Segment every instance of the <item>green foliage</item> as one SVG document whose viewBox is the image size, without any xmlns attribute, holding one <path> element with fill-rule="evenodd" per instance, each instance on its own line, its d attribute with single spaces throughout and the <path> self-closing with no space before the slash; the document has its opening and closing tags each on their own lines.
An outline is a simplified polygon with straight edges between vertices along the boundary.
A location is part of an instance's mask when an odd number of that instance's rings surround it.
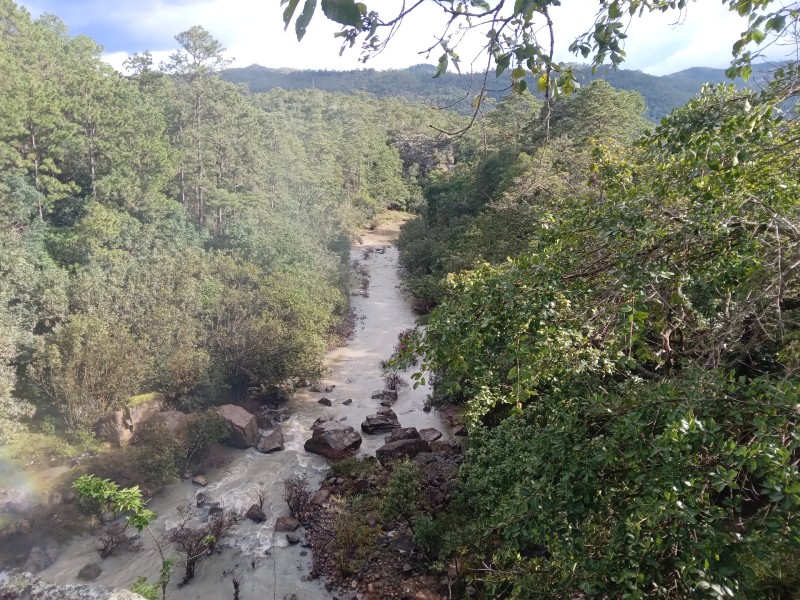
<svg viewBox="0 0 800 600">
<path fill-rule="evenodd" d="M 399 519 L 411 522 L 413 516 L 417 513 L 421 506 L 422 483 L 420 469 L 409 460 L 403 460 L 395 463 L 381 499 L 380 509 L 381 519 L 386 523 Z"/>
<path fill-rule="evenodd" d="M 347 501 L 345 501 L 333 524 L 334 539 L 336 544 L 334 554 L 336 568 L 343 575 L 349 575 L 359 572 L 366 560 L 370 555 L 375 542 L 375 531 L 367 525 L 364 512 L 364 497 L 356 496 Z"/>
<path fill-rule="evenodd" d="M 97 515 L 107 510 L 116 513 L 127 512 L 127 525 L 131 525 L 141 532 L 155 517 L 155 513 L 147 509 L 142 498 L 142 493 L 138 486 L 126 488 L 121 488 L 115 483 L 108 479 L 102 479 L 93 475 L 83 475 L 74 481 L 72 486 L 80 503 L 87 512 Z"/>
<path fill-rule="evenodd" d="M 449 141 L 430 135 L 430 121 L 449 129 L 464 121 L 460 116 L 373 96 L 279 91 L 253 97 L 218 76 L 228 62 L 221 44 L 200 26 L 178 34 L 179 49 L 158 72 L 147 52 L 128 61 L 133 76 L 123 77 L 102 62 L 99 48 L 85 36 L 72 38 L 58 19 L 48 15 L 36 20 L 7 0 L 0 0 L 0 19 L 5 25 L 0 47 L 0 63 L 7 110 L 0 111 L 0 383 L 0 434 L 4 442 L 22 434 L 37 414 L 63 424 L 70 435 L 85 432 L 143 390 L 153 390 L 177 407 L 202 407 L 228 387 L 241 392 L 280 384 L 291 378 L 318 378 L 323 354 L 348 311 L 346 288 L 349 236 L 387 207 L 406 208 L 418 201 L 429 172 L 447 161 Z M 171 449 L 161 448 L 141 460 L 153 467 L 153 483 L 165 481 L 175 461 Z M 442 159 L 429 164 L 418 148 L 415 135 L 440 148 Z"/>
<path fill-rule="evenodd" d="M 461 470 L 459 497 L 444 521 L 419 521 L 421 544 L 465 558 L 468 573 L 488 594 L 527 598 L 534 589 L 556 596 L 651 597 L 781 597 L 797 587 L 797 576 L 783 565 L 796 564 L 800 535 L 796 429 L 797 383 L 796 354 L 800 240 L 794 223 L 800 201 L 797 183 L 797 124 L 779 109 L 797 93 L 792 66 L 761 93 L 740 92 L 729 86 L 709 88 L 629 149 L 610 140 L 594 151 L 586 185 L 558 175 L 559 194 L 531 187 L 530 177 L 538 165 L 522 155 L 502 186 L 504 198 L 528 204 L 538 226 L 530 230 L 528 246 L 509 259 L 449 275 L 440 304 L 429 317 L 420 350 L 436 386 L 435 399 L 467 403 L 471 441 Z M 437 547 L 430 541 L 445 523 L 453 524 L 451 541 Z"/>
<path fill-rule="evenodd" d="M 187 456 L 180 437 L 172 434 L 163 424 L 149 426 L 145 425 L 137 431 L 136 440 L 137 446 L 135 460 L 137 468 L 143 475 L 145 479 L 143 483 L 150 489 L 155 491 L 174 481 L 176 477 L 183 474 L 183 470 L 187 460 Z"/>
<path fill-rule="evenodd" d="M 160 589 L 158 585 L 149 583 L 146 577 L 140 575 L 130 589 L 132 592 L 141 596 L 147 600 L 159 600 L 160 596 Z"/>
</svg>

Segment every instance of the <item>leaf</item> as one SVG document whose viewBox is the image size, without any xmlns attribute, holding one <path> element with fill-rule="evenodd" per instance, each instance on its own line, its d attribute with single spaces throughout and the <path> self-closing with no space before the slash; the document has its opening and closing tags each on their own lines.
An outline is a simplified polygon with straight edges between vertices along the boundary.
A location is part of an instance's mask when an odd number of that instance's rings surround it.
<svg viewBox="0 0 800 600">
<path fill-rule="evenodd" d="M 449 62 L 448 54 L 445 52 L 439 59 L 438 63 L 437 68 L 432 78 L 437 78 L 441 75 L 446 72 Z"/>
<path fill-rule="evenodd" d="M 511 58 L 511 54 L 507 53 L 497 58 L 496 71 L 496 76 L 498 77 L 507 69 L 510 64 Z"/>
<path fill-rule="evenodd" d="M 356 4 L 354 0 L 321 0 L 321 6 L 322 10 L 326 17 L 335 22 L 343 25 L 360 29 L 362 24 L 362 12 Z"/>
<path fill-rule="evenodd" d="M 487 1 L 483 0 L 470 0 L 470 4 L 474 7 L 480 8 L 485 11 L 490 11 L 491 7 Z"/>
<path fill-rule="evenodd" d="M 316 8 L 317 0 L 305 0 L 302 12 L 295 22 L 295 28 L 298 41 L 301 41 L 305 34 L 307 27 L 310 22 Z"/>
<path fill-rule="evenodd" d="M 299 3 L 299 0 L 288 0 L 288 3 L 283 13 L 283 21 L 285 25 L 284 30 L 288 29 L 288 27 L 291 21 L 295 11 Z"/>
</svg>

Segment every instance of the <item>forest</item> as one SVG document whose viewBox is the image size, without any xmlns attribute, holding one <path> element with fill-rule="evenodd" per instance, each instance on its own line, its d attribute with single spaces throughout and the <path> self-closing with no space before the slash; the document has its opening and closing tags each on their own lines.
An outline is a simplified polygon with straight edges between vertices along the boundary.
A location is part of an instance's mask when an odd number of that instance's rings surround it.
<svg viewBox="0 0 800 600">
<path fill-rule="evenodd" d="M 245 84 L 252 93 L 264 92 L 274 88 L 293 89 L 315 88 L 328 91 L 347 92 L 362 90 L 380 97 L 399 97 L 414 102 L 449 108 L 466 115 L 472 114 L 472 98 L 480 91 L 481 81 L 477 74 L 446 72 L 436 78 L 432 77 L 436 70 L 434 65 L 420 64 L 405 69 L 377 70 L 368 68 L 349 71 L 319 71 L 269 68 L 258 65 L 225 69 L 220 76 L 227 81 Z M 667 75 L 657 76 L 633 70 L 604 68 L 594 73 L 588 65 L 576 65 L 580 84 L 587 85 L 596 79 L 602 79 L 617 89 L 638 92 L 644 97 L 646 105 L 645 117 L 657 123 L 672 110 L 681 106 L 698 93 L 704 83 L 721 83 L 729 81 L 723 69 L 695 67 Z M 511 86 L 511 78 L 504 74 L 497 78 L 491 78 L 487 97 L 499 102 L 508 94 Z M 773 67 L 769 65 L 756 64 L 754 77 L 759 82 L 763 81 Z M 748 83 L 737 77 L 733 82 L 739 87 L 746 87 Z M 541 100 L 544 94 L 537 93 Z"/>
<path fill-rule="evenodd" d="M 146 52 L 129 60 L 130 76 L 122 76 L 101 60 L 101 48 L 87 36 L 70 37 L 63 23 L 49 14 L 35 20 L 9 0 L 1 0 L 0 81 L 4 96 L 0 112 L 0 294 L 0 349 L 0 443 L 64 455 L 93 442 L 92 425 L 136 396 L 150 392 L 164 393 L 174 407 L 198 410 L 227 394 L 275 394 L 288 380 L 319 378 L 323 352 L 338 341 L 349 309 L 346 284 L 350 237 L 384 209 L 413 210 L 422 203 L 422 185 L 431 169 L 432 122 L 445 129 L 458 127 L 463 117 L 389 99 L 306 90 L 251 95 L 218 76 L 227 63 L 223 47 L 200 26 L 177 35 L 180 48 L 165 65 L 155 66 Z M 447 142 L 437 160 L 446 162 L 454 150 Z"/>
<path fill-rule="evenodd" d="M 180 49 L 162 66 L 145 53 L 130 58 L 125 76 L 103 63 L 99 47 L 49 14 L 35 20 L 9 0 L 0 0 L 0 281 L 0 440 L 15 457 L 35 451 L 63 458 L 97 446 L 94 423 L 143 394 L 159 392 L 172 407 L 196 413 L 232 397 L 271 398 L 292 381 L 320 379 L 324 354 L 347 335 L 349 244 L 386 211 L 410 213 L 398 240 L 404 285 L 425 325 L 403 334 L 389 368 L 413 367 L 415 384 L 432 384 L 428 409 L 455 408 L 466 426 L 455 488 L 440 511 L 427 511 L 414 465 L 405 461 L 389 473 L 382 513 L 407 523 L 426 570 L 461 579 L 457 593 L 480 598 L 798 598 L 800 587 L 800 219 L 800 125 L 797 118 L 800 64 L 790 61 L 772 69 L 765 85 L 711 84 L 656 123 L 644 95 L 599 79 L 580 86 L 529 42 L 495 41 L 492 50 L 513 91 L 490 106 L 479 90 L 471 117 L 379 94 L 274 88 L 260 94 L 222 78 L 229 63 L 221 44 L 199 25 L 176 36 Z M 754 71 L 741 48 L 800 20 L 796 5 L 761 16 L 766 3 L 731 3 L 753 19 L 728 75 L 747 79 Z M 154 491 L 182 473 L 151 441 L 130 451 L 142 478 L 122 482 Z M 360 3 L 322 1 L 325 17 L 342 24 L 345 42 L 371 36 L 383 23 Z M 621 63 L 616 13 L 641 6 L 613 1 L 584 54 Z M 537 3 L 518 1 L 507 19 L 525 31 Z M 292 15 L 299 2 L 290 0 L 283 18 L 303 35 L 311 14 Z M 503 2 L 469 2 L 471 7 L 501 22 Z M 331 466 L 337 477 L 376 462 L 347 459 Z M 445 46 L 438 72 L 456 56 Z"/>
</svg>

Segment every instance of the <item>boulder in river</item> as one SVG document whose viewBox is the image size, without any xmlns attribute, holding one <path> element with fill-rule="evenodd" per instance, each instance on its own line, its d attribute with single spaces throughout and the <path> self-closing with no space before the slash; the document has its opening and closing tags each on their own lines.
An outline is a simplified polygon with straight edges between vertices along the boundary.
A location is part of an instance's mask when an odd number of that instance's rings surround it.
<svg viewBox="0 0 800 600">
<path fill-rule="evenodd" d="M 391 402 L 395 402 L 398 398 L 398 394 L 397 390 L 384 389 L 373 392 L 371 398 L 374 399 L 383 400 Z"/>
<path fill-rule="evenodd" d="M 102 572 L 101 568 L 97 563 L 93 562 L 92 563 L 88 563 L 81 568 L 77 575 L 77 578 L 82 581 L 93 581 L 97 579 Z"/>
<path fill-rule="evenodd" d="M 416 428 L 410 427 L 412 428 L 403 428 L 395 429 L 388 435 L 384 439 L 386 444 L 402 440 L 406 440 L 421 439 L 421 434 Z"/>
<path fill-rule="evenodd" d="M 376 450 L 376 457 L 381 464 L 385 466 L 394 461 L 403 458 L 412 459 L 419 454 L 425 452 L 430 452 L 430 444 L 426 441 L 418 438 L 416 439 L 403 439 L 389 443 Z"/>
<path fill-rule="evenodd" d="M 318 403 L 325 406 L 330 407 L 332 406 L 332 402 L 329 398 L 325 397 L 318 399 Z"/>
<path fill-rule="evenodd" d="M 361 435 L 350 426 L 334 421 L 318 421 L 312 426 L 313 432 L 312 438 L 306 441 L 304 445 L 305 450 L 332 460 L 339 459 L 358 449 L 363 441 Z"/>
<path fill-rule="evenodd" d="M 391 409 L 385 408 L 377 410 L 377 414 L 367 416 L 365 420 L 361 425 L 361 429 L 366 433 L 370 434 L 388 432 L 400 428 L 400 424 L 396 414 Z"/>
<path fill-rule="evenodd" d="M 275 525 L 274 532 L 292 532 L 298 529 L 300 525 L 299 521 L 296 518 L 288 516 L 283 516 L 277 518 Z"/>
<path fill-rule="evenodd" d="M 239 406 L 231 404 L 227 404 L 217 408 L 217 413 L 225 419 L 230 434 L 227 443 L 228 445 L 243 449 L 256 446 L 258 442 L 259 436 L 258 428 L 255 416 Z"/>
<path fill-rule="evenodd" d="M 426 441 L 433 442 L 441 438 L 443 434 L 438 430 L 434 428 L 426 428 L 419 431 L 420 437 Z"/>
<path fill-rule="evenodd" d="M 264 512 L 261 507 L 254 503 L 248 510 L 245 515 L 246 517 L 250 519 L 256 523 L 262 523 L 266 520 L 266 516 Z"/>
<path fill-rule="evenodd" d="M 282 431 L 279 427 L 268 433 L 262 433 L 256 446 L 256 450 L 262 453 L 269 453 L 275 451 L 279 451 L 284 449 L 284 439 Z"/>
</svg>

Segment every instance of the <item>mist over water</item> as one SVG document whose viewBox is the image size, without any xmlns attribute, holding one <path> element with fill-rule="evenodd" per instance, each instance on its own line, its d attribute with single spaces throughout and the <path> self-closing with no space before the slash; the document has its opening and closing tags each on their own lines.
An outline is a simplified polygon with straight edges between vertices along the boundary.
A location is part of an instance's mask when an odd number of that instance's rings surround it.
<svg viewBox="0 0 800 600">
<path fill-rule="evenodd" d="M 241 598 L 288 598 L 293 593 L 300 599 L 332 598 L 320 580 L 305 581 L 311 569 L 311 554 L 301 545 L 289 546 L 284 533 L 274 533 L 275 518 L 289 513 L 283 498 L 283 481 L 292 475 L 305 475 L 314 490 L 328 471 L 327 460 L 303 451 L 303 443 L 311 436 L 310 425 L 319 417 L 333 415 L 358 430 L 365 417 L 376 412 L 380 401 L 371 399 L 371 393 L 383 387 L 381 362 L 391 355 L 400 332 L 415 326 L 416 320 L 408 300 L 399 287 L 398 250 L 390 245 L 394 230 L 379 230 L 365 235 L 351 250 L 351 262 L 358 261 L 367 271 L 369 278 L 368 294 L 352 296 L 352 306 L 357 320 L 354 334 L 347 344 L 329 353 L 325 360 L 329 371 L 319 388 L 333 387 L 329 393 L 299 390 L 288 406 L 289 420 L 281 424 L 285 441 L 284 451 L 265 455 L 253 450 L 225 449 L 226 467 L 208 472 L 209 485 L 202 489 L 187 481 L 170 485 L 148 505 L 160 515 L 151 528 L 158 538 L 180 522 L 179 508 L 186 507 L 198 523 L 208 511 L 196 508 L 196 496 L 201 490 L 213 501 L 220 501 L 226 509 L 247 510 L 256 500 L 256 495 L 262 483 L 270 494 L 263 507 L 267 520 L 260 525 L 247 520 L 241 522 L 221 544 L 219 553 L 201 562 L 191 583 L 181 589 L 175 584 L 182 579 L 182 568 L 177 568 L 167 593 L 171 600 L 233 598 L 233 578 L 239 579 Z M 94 583 L 129 588 L 139 576 L 157 579 L 161 559 L 151 537 L 144 531 L 142 550 L 136 553 L 125 552 L 101 561 L 94 547 L 94 536 L 81 536 L 63 547 L 58 560 L 39 575 L 45 580 L 61 584 L 78 583 L 77 572 L 88 562 L 98 562 L 104 571 Z M 429 390 L 425 385 L 415 389 L 402 389 L 393 407 L 403 427 L 437 427 L 449 438 L 449 431 L 436 411 L 425 413 L 422 408 Z M 384 442 L 384 435 L 362 435 L 361 454 L 373 454 Z M 317 401 L 324 396 L 332 401 L 332 407 L 323 406 Z M 166 556 L 173 555 L 169 543 L 164 543 Z M 352 399 L 351 406 L 342 405 L 346 399 Z"/>
</svg>

